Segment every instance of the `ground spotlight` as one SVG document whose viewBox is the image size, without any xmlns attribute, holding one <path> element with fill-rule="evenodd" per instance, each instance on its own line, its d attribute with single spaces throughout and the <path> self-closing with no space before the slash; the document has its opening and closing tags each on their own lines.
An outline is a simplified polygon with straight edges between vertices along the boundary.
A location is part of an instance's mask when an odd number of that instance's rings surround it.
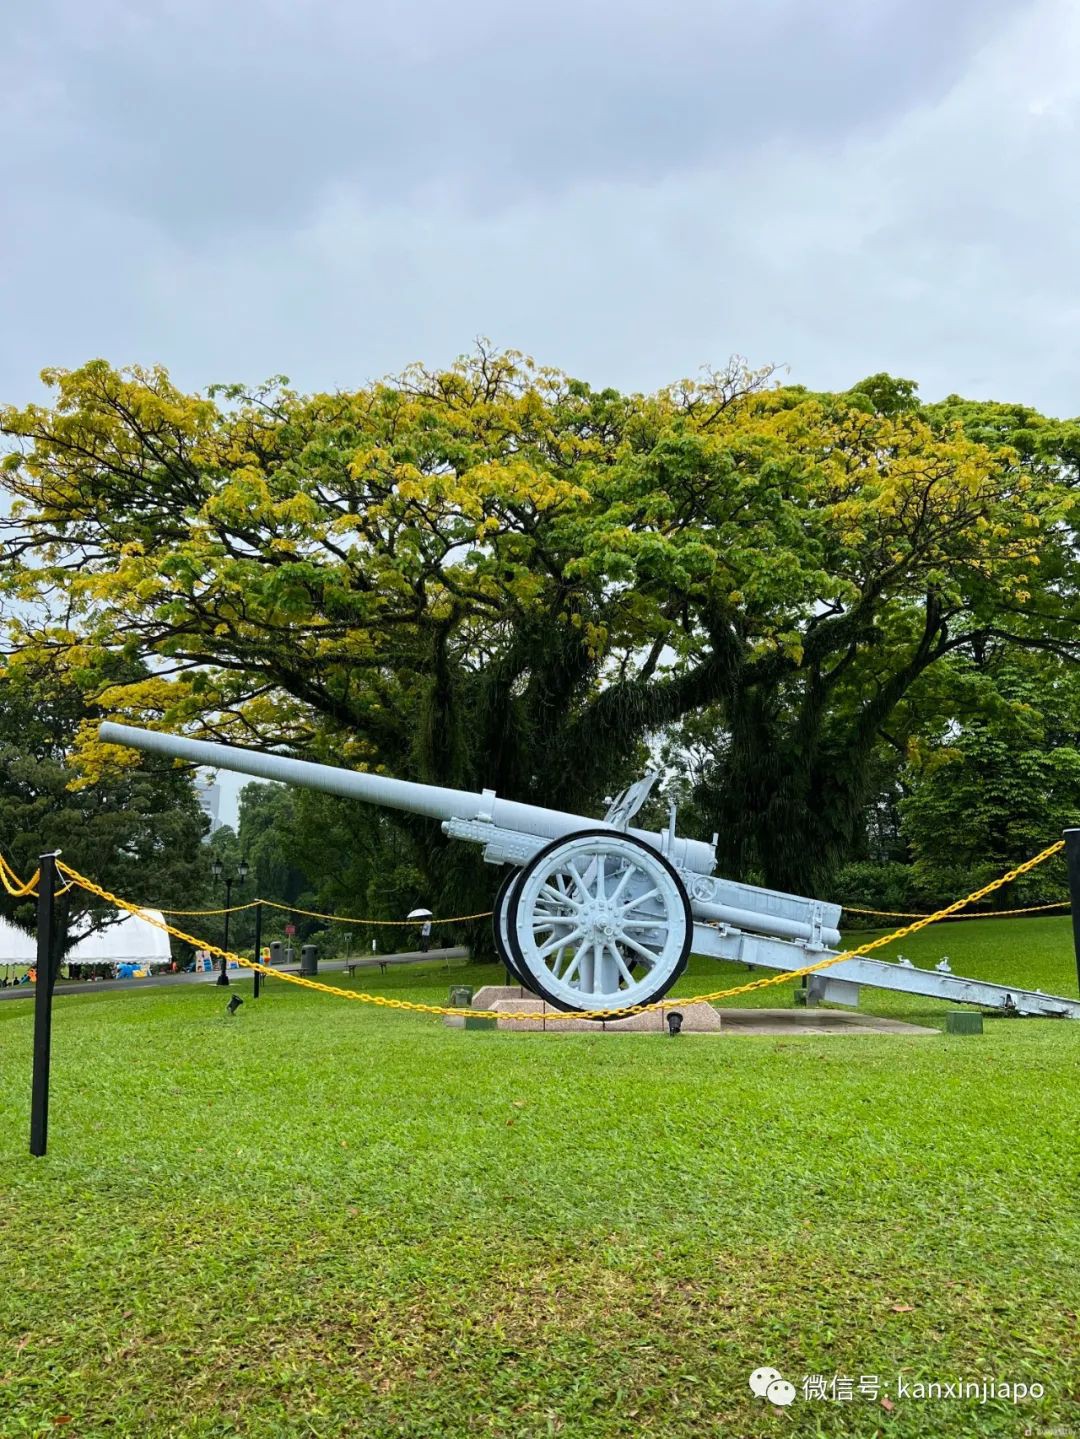
<svg viewBox="0 0 1080 1439">
<path fill-rule="evenodd" d="M 666 1019 L 670 1037 L 677 1037 L 681 1032 L 683 1020 L 683 1013 L 676 1011 L 672 1011 L 667 1014 Z"/>
<path fill-rule="evenodd" d="M 230 999 L 226 1008 L 228 1014 L 233 1015 L 244 1002 L 238 995 L 234 994 Z"/>
</svg>

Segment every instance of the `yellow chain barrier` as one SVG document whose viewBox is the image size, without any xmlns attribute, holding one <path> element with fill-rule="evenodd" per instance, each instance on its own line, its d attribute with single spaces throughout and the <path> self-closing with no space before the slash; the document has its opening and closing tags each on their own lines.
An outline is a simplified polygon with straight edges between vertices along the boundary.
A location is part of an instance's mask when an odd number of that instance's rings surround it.
<svg viewBox="0 0 1080 1439">
<path fill-rule="evenodd" d="M 72 883 L 127 912 L 142 914 L 147 921 L 184 941 L 243 967 L 311 990 L 375 1006 L 433 1015 L 513 1019 L 543 1023 L 548 1015 L 522 1011 L 495 1012 L 429 1004 L 344 989 L 300 976 L 287 974 L 197 938 L 142 912 L 142 908 L 116 896 L 61 862 L 59 867 Z M 854 949 L 835 954 L 813 964 L 723 990 L 690 997 L 680 996 L 678 1002 L 685 1004 L 725 999 L 779 985 L 826 969 L 844 961 L 863 956 L 925 928 L 994 892 L 1064 849 L 1064 841 L 1058 841 L 1011 871 L 941 910 Z M 633 1014 L 652 1012 L 671 1005 L 670 999 L 645 1005 L 565 1012 L 559 1018 L 582 1021 L 623 1018 Z"/>
<path fill-rule="evenodd" d="M 175 909 L 160 909 L 161 914 L 180 916 L 208 916 L 234 913 L 250 909 L 260 904 L 290 913 L 323 919 L 342 924 L 389 927 L 416 927 L 420 921 L 416 919 L 399 921 L 347 917 L 309 910 L 294 905 L 262 899 L 256 899 L 246 903 L 220 909 L 187 910 Z M 444 918 L 431 918 L 432 925 L 444 925 L 491 917 L 491 910 L 467 915 Z"/>
<path fill-rule="evenodd" d="M 161 914 L 186 917 L 213 916 L 243 912 L 261 904 L 283 911 L 345 924 L 390 927 L 416 927 L 417 919 L 396 921 L 347 917 L 309 910 L 293 905 L 258 898 L 242 904 L 215 909 L 160 909 Z M 40 869 L 24 884 L 0 853 L 0 881 L 10 896 L 18 898 L 36 896 L 36 885 L 40 875 Z M 431 919 L 432 925 L 444 925 L 491 917 L 491 910 L 460 916 Z M 57 891 L 57 896 L 67 892 L 71 884 Z M 156 905 L 139 908 L 158 908 Z"/>
<path fill-rule="evenodd" d="M 215 909 L 164 909 L 152 905 L 147 907 L 157 909 L 163 914 L 188 917 L 201 916 L 213 916 L 241 912 L 251 908 L 264 901 L 254 900 L 247 903 Z"/>
<path fill-rule="evenodd" d="M 416 925 L 416 920 L 391 920 L 348 917 L 310 910 L 289 904 L 262 899 L 255 900 L 226 908 L 206 909 L 160 909 L 161 914 L 186 917 L 213 916 L 243 912 L 261 904 L 287 912 L 344 924 L 380 927 L 407 927 Z M 1065 900 L 1037 906 L 954 915 L 952 919 L 963 920 L 988 918 L 1040 912 L 1070 906 L 1070 901 Z M 926 912 L 888 911 L 844 904 L 840 907 L 847 913 L 896 918 L 930 918 Z M 444 925 L 491 917 L 491 910 L 472 914 L 446 918 L 432 917 L 432 925 Z"/>
<path fill-rule="evenodd" d="M 35 872 L 27 882 L 23 882 L 7 862 L 0 854 L 0 882 L 9 895 L 15 898 L 22 898 L 36 895 L 36 887 L 40 874 L 40 869 Z"/>
<path fill-rule="evenodd" d="M 361 925 L 399 927 L 415 927 L 419 922 L 416 918 L 396 921 L 389 920 L 359 919 L 325 914 L 282 903 L 267 900 L 262 902 L 271 907 L 297 914 L 329 920 L 339 923 Z M 443 925 L 464 922 L 477 919 L 490 917 L 492 911 L 484 911 L 471 914 L 445 918 L 431 918 L 432 925 Z"/>
<path fill-rule="evenodd" d="M 221 908 L 195 909 L 162 908 L 151 905 L 146 907 L 159 908 L 163 915 L 187 917 L 219 916 L 247 911 L 261 904 L 283 911 L 343 924 L 379 927 L 408 927 L 416 925 L 416 920 L 389 920 L 349 917 L 315 911 L 284 903 L 259 898 L 245 903 Z M 952 919 L 969 920 L 1035 913 L 1070 907 L 1069 899 L 1036 906 L 953 915 Z M 893 918 L 932 918 L 927 912 L 882 910 L 845 904 L 840 907 L 845 913 Z M 0 878 L 11 895 L 33 894 L 38 872 L 24 887 L 0 856 Z M 431 918 L 432 925 L 444 925 L 491 917 L 491 910 L 447 918 Z M 14 890 L 8 882 L 8 876 L 20 886 Z"/>
<path fill-rule="evenodd" d="M 980 911 L 970 914 L 958 914 L 950 917 L 959 920 L 970 920 L 1041 912 L 1071 906 L 1069 899 L 1046 904 L 1012 909 L 989 911 Z M 924 912 L 887 911 L 848 905 L 842 905 L 843 911 L 848 913 L 898 918 L 923 918 L 930 917 Z"/>
</svg>

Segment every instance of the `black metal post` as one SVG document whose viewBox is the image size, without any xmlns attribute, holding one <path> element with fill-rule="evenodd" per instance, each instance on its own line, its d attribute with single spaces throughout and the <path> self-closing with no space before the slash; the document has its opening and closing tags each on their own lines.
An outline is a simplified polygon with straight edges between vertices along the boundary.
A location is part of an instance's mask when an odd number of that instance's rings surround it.
<svg viewBox="0 0 1080 1439">
<path fill-rule="evenodd" d="M 229 938 L 231 895 L 233 882 L 232 878 L 225 878 L 225 896 L 226 902 L 224 920 L 223 947 L 227 952 L 229 945 Z M 229 986 L 230 982 L 227 971 L 228 960 L 224 955 L 220 962 L 220 971 L 217 981 L 218 986 Z"/>
<path fill-rule="evenodd" d="M 261 963 L 262 902 L 258 901 L 255 906 L 254 956 L 256 963 Z M 260 998 L 262 975 L 257 968 L 254 972 L 254 979 L 253 998 Z"/>
<path fill-rule="evenodd" d="M 1071 904 L 1072 923 L 1077 971 L 1078 990 L 1080 987 L 1080 828 L 1064 830 L 1065 853 Z"/>
<path fill-rule="evenodd" d="M 40 1157 L 46 1154 L 48 1121 L 52 1003 L 55 980 L 54 957 L 56 949 L 55 918 L 56 854 L 40 856 L 40 869 L 37 911 L 37 942 L 30 1141 L 30 1154 Z"/>
</svg>

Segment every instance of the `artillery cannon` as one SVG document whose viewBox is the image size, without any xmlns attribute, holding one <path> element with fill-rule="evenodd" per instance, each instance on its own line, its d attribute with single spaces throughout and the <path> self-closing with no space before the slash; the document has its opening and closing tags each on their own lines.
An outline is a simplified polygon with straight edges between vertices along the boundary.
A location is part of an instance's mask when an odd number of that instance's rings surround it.
<svg viewBox="0 0 1080 1439">
<path fill-rule="evenodd" d="M 479 794 L 328 766 L 279 755 L 104 722 L 99 735 L 105 741 L 199 765 L 297 785 L 439 820 L 448 837 L 482 845 L 486 862 L 510 867 L 493 905 L 493 936 L 501 959 L 523 985 L 564 1010 L 619 1009 L 661 1000 L 684 971 L 690 952 L 786 971 L 826 958 L 838 943 L 841 906 L 721 878 L 715 874 L 715 845 L 676 835 L 674 805 L 665 831 L 655 832 L 631 827 L 657 778 L 650 774 L 616 797 L 600 821 L 501 798 L 488 789 Z M 808 998 L 855 1004 L 861 984 L 986 1005 L 1008 1012 L 1080 1016 L 1080 1002 L 865 958 L 853 958 L 809 978 Z"/>
</svg>

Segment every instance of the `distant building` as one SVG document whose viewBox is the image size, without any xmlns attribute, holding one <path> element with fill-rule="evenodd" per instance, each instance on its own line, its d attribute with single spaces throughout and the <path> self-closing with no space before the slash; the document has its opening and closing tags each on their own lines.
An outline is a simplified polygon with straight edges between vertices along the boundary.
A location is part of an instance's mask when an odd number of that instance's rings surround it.
<svg viewBox="0 0 1080 1439">
<path fill-rule="evenodd" d="M 207 839 L 222 824 L 219 815 L 221 799 L 221 788 L 214 778 L 208 775 L 199 775 L 196 780 L 196 792 L 199 804 L 209 821 L 209 828 Z"/>
</svg>

